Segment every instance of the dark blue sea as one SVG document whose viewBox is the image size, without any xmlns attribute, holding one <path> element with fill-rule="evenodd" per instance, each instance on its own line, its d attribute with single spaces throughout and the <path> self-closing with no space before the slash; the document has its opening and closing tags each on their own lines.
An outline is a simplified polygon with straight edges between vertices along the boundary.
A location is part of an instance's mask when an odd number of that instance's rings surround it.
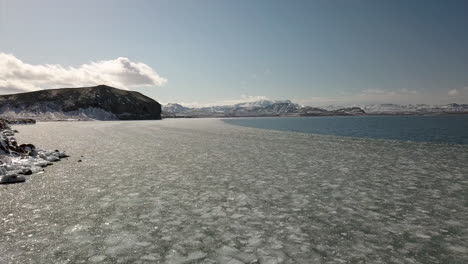
<svg viewBox="0 0 468 264">
<path fill-rule="evenodd" d="M 231 124 L 257 128 L 299 132 L 342 136 L 385 139 L 442 143 L 455 144 L 468 144 L 468 115 L 458 116 L 348 116 L 326 117 L 270 117 L 246 118 L 224 119 L 225 122 Z"/>
</svg>

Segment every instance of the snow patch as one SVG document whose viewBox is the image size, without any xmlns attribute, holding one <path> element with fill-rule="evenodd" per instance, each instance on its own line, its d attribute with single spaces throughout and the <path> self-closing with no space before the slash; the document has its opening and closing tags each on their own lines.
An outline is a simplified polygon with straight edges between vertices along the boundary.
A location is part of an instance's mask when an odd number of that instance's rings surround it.
<svg viewBox="0 0 468 264">
<path fill-rule="evenodd" d="M 24 175 L 29 175 L 40 172 L 43 170 L 42 168 L 52 164 L 52 162 L 58 161 L 62 158 L 68 157 L 65 152 L 56 150 L 57 151 L 47 151 L 35 148 L 35 146 L 31 144 L 25 144 L 19 145 L 14 137 L 13 138 L 15 131 L 11 130 L 4 119 L 0 119 L 0 124 L 2 128 L 0 132 L 0 183 L 8 183 L 21 182 L 25 181 Z"/>
<path fill-rule="evenodd" d="M 8 105 L 6 105 L 0 108 L 0 116 L 8 118 L 29 118 L 46 121 L 47 120 L 118 120 L 115 114 L 104 110 L 100 108 L 93 107 L 83 108 L 73 111 L 63 111 L 54 104 L 49 104 L 44 106 L 42 105 L 33 110 L 27 110 L 21 107 L 15 107 Z"/>
</svg>

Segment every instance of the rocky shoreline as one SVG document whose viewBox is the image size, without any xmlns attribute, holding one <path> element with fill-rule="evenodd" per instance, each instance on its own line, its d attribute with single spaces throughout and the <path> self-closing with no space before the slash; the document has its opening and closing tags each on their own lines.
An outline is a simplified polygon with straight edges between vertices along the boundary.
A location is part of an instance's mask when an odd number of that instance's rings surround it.
<svg viewBox="0 0 468 264">
<path fill-rule="evenodd" d="M 31 119 L 17 119 L 9 120 L 0 118 L 0 184 L 5 184 L 23 182 L 26 180 L 26 176 L 44 171 L 44 168 L 59 160 L 68 156 L 65 152 L 57 150 L 53 151 L 49 151 L 38 149 L 32 144 L 19 144 L 14 136 L 19 131 L 11 129 L 10 124 L 35 124 L 35 120 Z"/>
</svg>

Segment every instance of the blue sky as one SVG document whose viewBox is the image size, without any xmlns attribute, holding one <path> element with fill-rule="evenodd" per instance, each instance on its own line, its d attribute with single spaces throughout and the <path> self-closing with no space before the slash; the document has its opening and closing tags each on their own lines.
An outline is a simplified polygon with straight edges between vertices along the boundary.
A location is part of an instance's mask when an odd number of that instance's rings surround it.
<svg viewBox="0 0 468 264">
<path fill-rule="evenodd" d="M 28 89 L 74 86 L 69 80 L 80 79 L 82 83 L 107 81 L 112 84 L 140 91 L 162 102 L 182 102 L 188 104 L 220 104 L 261 98 L 288 99 L 310 105 L 369 103 L 429 103 L 468 102 L 468 1 L 396 0 L 367 1 L 363 0 L 253 1 L 192 0 L 152 1 L 51 1 L 0 0 L 0 51 L 6 68 L 14 60 L 21 73 L 0 74 L 0 92 L 12 92 L 8 85 L 19 82 Z M 114 63 L 122 63 L 140 71 L 146 64 L 153 72 L 143 76 L 127 75 L 114 82 Z M 57 65 L 37 81 L 39 73 L 30 78 L 24 75 L 41 70 L 44 65 Z M 58 80 L 53 70 L 63 72 L 65 68 L 69 77 Z M 106 77 L 82 77 L 94 69 Z M 86 70 L 76 73 L 84 63 Z M 35 84 L 28 87 L 28 80 Z"/>
</svg>

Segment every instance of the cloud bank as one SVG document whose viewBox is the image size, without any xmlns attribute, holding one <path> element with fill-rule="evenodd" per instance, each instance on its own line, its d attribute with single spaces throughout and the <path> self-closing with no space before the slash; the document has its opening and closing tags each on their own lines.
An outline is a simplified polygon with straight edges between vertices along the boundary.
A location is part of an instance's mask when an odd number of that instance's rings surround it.
<svg viewBox="0 0 468 264">
<path fill-rule="evenodd" d="M 167 81 L 146 64 L 139 62 L 133 62 L 123 56 L 113 60 L 105 60 L 93 62 L 76 67 L 67 67 L 57 64 L 53 64 L 35 65 L 26 63 L 10 54 L 0 53 L 0 93 L 9 93 L 22 92 L 53 88 L 89 86 L 104 84 L 118 88 L 125 89 L 130 89 L 133 87 L 156 86 L 163 86 Z"/>
<path fill-rule="evenodd" d="M 194 102 L 178 102 L 182 105 L 188 107 L 193 107 L 197 108 L 202 107 L 221 106 L 236 105 L 234 104 L 253 102 L 261 101 L 266 100 L 272 100 L 268 97 L 264 96 L 254 96 L 246 95 L 242 94 L 240 99 L 225 100 L 221 100 L 207 103 L 203 103 L 192 101 Z"/>
<path fill-rule="evenodd" d="M 370 104 L 394 103 L 399 104 L 421 104 L 419 103 L 429 104 L 468 103 L 468 87 L 463 88 L 434 91 L 413 90 L 405 89 L 395 90 L 373 89 L 366 89 L 354 94 L 339 95 L 328 97 L 316 97 L 302 98 L 295 100 L 301 104 L 317 106 L 338 105 Z"/>
<path fill-rule="evenodd" d="M 459 91 L 457 89 L 453 89 L 449 91 L 448 94 L 450 96 L 455 96 L 459 95 Z"/>
</svg>

